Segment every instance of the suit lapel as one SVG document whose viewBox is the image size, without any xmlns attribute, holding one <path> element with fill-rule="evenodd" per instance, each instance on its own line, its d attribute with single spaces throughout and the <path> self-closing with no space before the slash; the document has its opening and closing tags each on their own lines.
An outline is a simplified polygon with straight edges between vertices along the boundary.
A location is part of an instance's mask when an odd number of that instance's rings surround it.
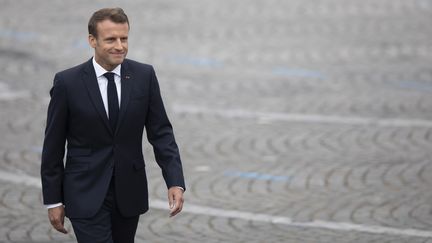
<svg viewBox="0 0 432 243">
<path fill-rule="evenodd" d="M 130 97 L 133 81 L 133 76 L 131 75 L 127 60 L 126 60 L 122 63 L 121 70 L 121 100 L 119 116 L 119 120 L 117 121 L 117 125 L 115 133 L 119 130 L 119 126 L 120 127 L 125 115 L 128 103 L 129 103 Z"/>
<path fill-rule="evenodd" d="M 103 122 L 110 133 L 112 135 L 113 133 L 110 127 L 109 121 L 106 113 L 100 92 L 99 86 L 97 80 L 97 79 L 92 62 L 91 58 L 87 63 L 84 70 L 83 79 L 88 91 L 88 92 L 93 104 L 95 107 L 100 117 L 103 121 Z"/>
</svg>

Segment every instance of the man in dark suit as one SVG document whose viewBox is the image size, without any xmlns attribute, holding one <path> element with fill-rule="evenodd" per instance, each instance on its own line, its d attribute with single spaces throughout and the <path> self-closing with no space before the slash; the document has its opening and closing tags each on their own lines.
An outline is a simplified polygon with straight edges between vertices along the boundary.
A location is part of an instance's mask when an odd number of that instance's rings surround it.
<svg viewBox="0 0 432 243">
<path fill-rule="evenodd" d="M 94 57 L 87 62 L 56 74 L 54 80 L 54 84 L 50 92 L 51 98 L 49 106 L 42 157 L 41 172 L 44 204 L 47 206 L 49 219 L 54 228 L 60 232 L 67 233 L 63 225 L 65 215 L 70 219 L 78 241 L 91 243 L 102 242 L 128 243 L 134 241 L 139 215 L 148 211 L 148 193 L 144 159 L 142 151 L 142 135 L 145 127 L 148 140 L 152 144 L 157 162 L 160 167 L 168 189 L 170 216 L 174 216 L 182 210 L 185 186 L 179 152 L 174 137 L 172 127 L 167 117 L 162 100 L 157 79 L 152 66 L 125 59 L 128 49 L 129 20 L 121 8 L 107 8 L 94 12 L 89 22 L 89 42 L 95 51 Z M 66 161 L 65 166 L 63 161 L 66 141 L 67 145 Z"/>
</svg>

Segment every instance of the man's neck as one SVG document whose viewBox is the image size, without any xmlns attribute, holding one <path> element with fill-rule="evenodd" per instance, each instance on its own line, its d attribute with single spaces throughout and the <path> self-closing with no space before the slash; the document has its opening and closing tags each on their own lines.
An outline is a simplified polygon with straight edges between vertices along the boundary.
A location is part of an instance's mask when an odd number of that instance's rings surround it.
<svg viewBox="0 0 432 243">
<path fill-rule="evenodd" d="M 109 65 L 105 63 L 99 61 L 97 57 L 95 55 L 94 59 L 97 64 L 98 64 L 107 71 L 111 71 L 115 69 L 118 65 L 119 65 L 121 64 L 115 65 Z"/>
</svg>

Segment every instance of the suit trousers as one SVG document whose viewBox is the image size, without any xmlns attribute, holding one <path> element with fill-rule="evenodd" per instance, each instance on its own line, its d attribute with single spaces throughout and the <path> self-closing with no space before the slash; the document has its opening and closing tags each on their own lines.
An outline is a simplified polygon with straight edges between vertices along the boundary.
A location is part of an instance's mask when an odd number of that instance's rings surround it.
<svg viewBox="0 0 432 243">
<path fill-rule="evenodd" d="M 133 243 L 139 219 L 139 215 L 131 217 L 123 217 L 117 208 L 115 194 L 114 178 L 112 178 L 110 185 L 102 206 L 95 216 L 88 218 L 70 218 L 78 243 Z"/>
</svg>

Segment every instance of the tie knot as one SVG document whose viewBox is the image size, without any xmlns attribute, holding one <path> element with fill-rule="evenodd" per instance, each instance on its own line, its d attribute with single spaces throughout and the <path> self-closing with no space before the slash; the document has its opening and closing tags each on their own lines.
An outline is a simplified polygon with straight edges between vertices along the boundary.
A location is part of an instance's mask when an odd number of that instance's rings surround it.
<svg viewBox="0 0 432 243">
<path fill-rule="evenodd" d="M 108 79 L 109 82 L 112 82 L 110 81 L 114 82 L 114 73 L 112 72 L 108 72 L 103 75 Z"/>
</svg>

